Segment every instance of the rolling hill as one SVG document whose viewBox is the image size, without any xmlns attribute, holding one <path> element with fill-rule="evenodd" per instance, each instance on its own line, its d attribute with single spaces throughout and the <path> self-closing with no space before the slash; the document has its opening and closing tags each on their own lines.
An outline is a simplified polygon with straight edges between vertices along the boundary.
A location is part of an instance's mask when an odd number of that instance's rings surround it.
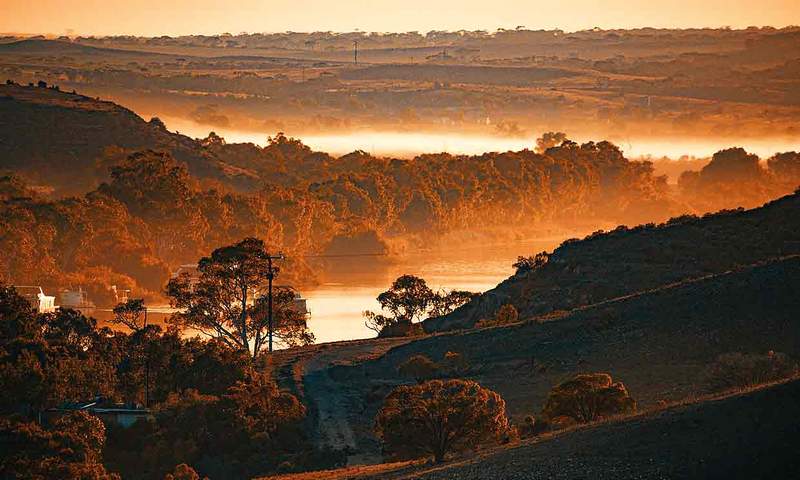
<svg viewBox="0 0 800 480">
<path fill-rule="evenodd" d="M 549 260 L 544 266 L 516 274 L 461 308 L 444 317 L 429 319 L 424 324 L 425 331 L 431 332 L 470 328 L 482 319 L 490 319 L 503 304 L 513 304 L 523 318 L 570 310 L 580 306 L 594 304 L 641 291 L 721 272 L 767 259 L 800 252 L 800 192 L 776 200 L 756 209 L 719 212 L 702 217 L 684 216 L 658 226 L 651 224 L 631 228 L 621 227 L 606 233 L 601 231 L 582 240 L 567 240 L 549 255 Z"/>
<path fill-rule="evenodd" d="M 313 473 L 271 477 L 276 480 L 354 479 L 365 480 L 448 479 L 473 480 L 592 479 L 710 479 L 793 478 L 800 467 L 797 440 L 800 430 L 796 417 L 800 414 L 800 380 L 795 380 L 739 394 L 706 399 L 628 418 L 598 424 L 487 452 L 468 459 L 437 466 L 415 463 L 389 464 Z"/>
<path fill-rule="evenodd" d="M 443 373 L 473 379 L 504 397 L 511 419 L 519 423 L 525 415 L 539 413 L 552 386 L 578 372 L 605 371 L 622 381 L 643 408 L 710 392 L 708 373 L 710 365 L 722 354 L 736 352 L 764 354 L 771 349 L 800 359 L 800 256 L 792 256 L 651 290 L 579 309 L 555 319 L 524 321 L 515 325 L 433 335 L 414 339 L 400 339 L 384 354 L 372 354 L 378 345 L 365 340 L 359 347 L 347 343 L 326 345 L 324 366 L 297 356 L 281 369 L 294 374 L 295 389 L 301 392 L 316 420 L 321 445 L 338 448 L 348 447 L 355 456 L 350 462 L 380 462 L 380 449 L 371 431 L 373 419 L 384 398 L 393 387 L 412 381 L 398 373 L 398 366 L 412 356 L 422 354 L 443 365 L 446 352 L 460 353 L 466 364 L 458 373 Z"/>
<path fill-rule="evenodd" d="M 169 132 L 159 120 L 147 122 L 131 111 L 114 103 L 56 89 L 6 84 L 0 86 L 0 170 L 22 174 L 31 181 L 55 187 L 59 192 L 73 194 L 89 191 L 107 177 L 108 167 L 132 151 L 150 149 L 170 151 L 177 160 L 186 163 L 191 173 L 197 177 L 218 180 L 238 188 L 249 188 L 252 179 L 243 169 L 235 168 L 205 151 L 197 141 L 180 134 Z"/>
</svg>

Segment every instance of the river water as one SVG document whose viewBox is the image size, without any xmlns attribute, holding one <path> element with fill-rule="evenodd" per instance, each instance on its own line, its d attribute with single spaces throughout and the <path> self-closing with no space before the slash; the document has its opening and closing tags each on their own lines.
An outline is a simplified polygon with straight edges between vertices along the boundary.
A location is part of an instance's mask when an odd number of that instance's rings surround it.
<svg viewBox="0 0 800 480">
<path fill-rule="evenodd" d="M 323 281 L 320 285 L 302 290 L 303 296 L 307 298 L 311 313 L 309 326 L 315 335 L 317 342 L 322 342 L 373 337 L 376 333 L 364 326 L 363 310 L 380 310 L 376 298 L 380 293 L 388 289 L 394 279 L 403 274 L 415 275 L 424 279 L 432 289 L 454 289 L 481 292 L 491 289 L 514 273 L 513 264 L 519 255 L 530 255 L 545 250 L 551 250 L 560 243 L 560 239 L 550 238 L 530 241 L 468 247 L 459 247 L 407 254 L 401 258 L 390 261 L 377 257 L 346 257 L 327 260 L 322 270 Z"/>
</svg>

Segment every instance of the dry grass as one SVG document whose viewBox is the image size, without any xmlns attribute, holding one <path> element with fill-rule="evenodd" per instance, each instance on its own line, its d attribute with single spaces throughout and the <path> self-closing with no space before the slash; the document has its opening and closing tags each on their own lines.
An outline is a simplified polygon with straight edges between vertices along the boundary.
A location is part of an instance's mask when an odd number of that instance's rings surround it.
<svg viewBox="0 0 800 480">
<path fill-rule="evenodd" d="M 391 479 L 398 480 L 433 476 L 435 478 L 461 478 L 451 472 L 467 469 L 478 470 L 488 476 L 480 478 L 505 478 L 501 476 L 489 476 L 489 468 L 479 467 L 484 462 L 495 461 L 504 455 L 519 455 L 526 459 L 532 469 L 538 460 L 533 456 L 528 457 L 524 452 L 529 448 L 545 448 L 560 446 L 576 434 L 591 435 L 604 435 L 604 426 L 636 429 L 661 416 L 673 414 L 677 417 L 688 408 L 695 407 L 705 408 L 716 403 L 747 396 L 760 391 L 795 382 L 800 380 L 800 375 L 782 380 L 721 393 L 690 397 L 679 401 L 652 407 L 634 414 L 610 417 L 586 424 L 572 426 L 511 444 L 486 449 L 472 456 L 457 458 L 439 465 L 435 465 L 425 460 L 352 467 L 340 469 L 268 477 L 269 480 L 302 480 Z M 641 472 L 647 478 L 648 472 Z"/>
</svg>

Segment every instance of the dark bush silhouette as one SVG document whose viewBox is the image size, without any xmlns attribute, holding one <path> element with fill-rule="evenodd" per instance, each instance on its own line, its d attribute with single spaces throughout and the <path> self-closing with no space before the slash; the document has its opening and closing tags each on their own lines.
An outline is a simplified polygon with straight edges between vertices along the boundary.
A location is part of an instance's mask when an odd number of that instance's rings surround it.
<svg viewBox="0 0 800 480">
<path fill-rule="evenodd" d="M 482 444 L 501 441 L 510 427 L 505 412 L 505 402 L 498 394 L 472 381 L 458 380 L 432 380 L 418 385 L 398 387 L 387 397 L 376 418 L 375 432 L 382 442 L 385 453 L 394 458 L 416 458 L 431 455 L 437 463 L 443 461 L 447 454 L 476 448 Z"/>
<path fill-rule="evenodd" d="M 798 364 L 785 354 L 777 352 L 770 351 L 765 354 L 746 354 L 737 352 L 720 355 L 714 364 L 709 367 L 707 382 L 710 389 L 714 391 L 719 391 L 758 385 L 787 378 L 798 373 Z"/>
<path fill-rule="evenodd" d="M 584 423 L 615 415 L 636 412 L 636 402 L 628 393 L 625 387 L 621 382 L 613 383 L 610 375 L 605 373 L 578 374 L 572 379 L 564 382 L 556 386 L 551 390 L 542 413 L 549 418 L 568 417 L 579 423 Z"/>
<path fill-rule="evenodd" d="M 429 358 L 423 355 L 414 355 L 398 366 L 398 373 L 401 375 L 412 378 L 419 383 L 435 378 L 440 373 L 440 366 L 434 362 Z"/>
<path fill-rule="evenodd" d="M 164 480 L 200 480 L 200 477 L 194 469 L 186 464 L 178 464 L 172 473 L 168 473 L 164 478 Z"/>
</svg>

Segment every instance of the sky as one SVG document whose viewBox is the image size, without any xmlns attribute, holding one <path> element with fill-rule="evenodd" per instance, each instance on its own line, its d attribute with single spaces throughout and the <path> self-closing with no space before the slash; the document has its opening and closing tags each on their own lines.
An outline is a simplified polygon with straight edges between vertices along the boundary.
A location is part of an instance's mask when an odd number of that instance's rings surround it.
<svg viewBox="0 0 800 480">
<path fill-rule="evenodd" d="M 800 0 L 480 0 L 234 0 L 0 0 L 0 33 L 21 33 L 87 35 L 127 34 L 149 36 L 163 35 L 236 33 L 245 32 L 369 31 L 386 32 L 475 29 L 490 30 L 523 26 L 532 29 L 558 28 L 571 31 L 593 28 L 675 27 L 679 28 L 730 26 L 734 28 L 768 25 L 778 27 L 800 24 Z"/>
</svg>

